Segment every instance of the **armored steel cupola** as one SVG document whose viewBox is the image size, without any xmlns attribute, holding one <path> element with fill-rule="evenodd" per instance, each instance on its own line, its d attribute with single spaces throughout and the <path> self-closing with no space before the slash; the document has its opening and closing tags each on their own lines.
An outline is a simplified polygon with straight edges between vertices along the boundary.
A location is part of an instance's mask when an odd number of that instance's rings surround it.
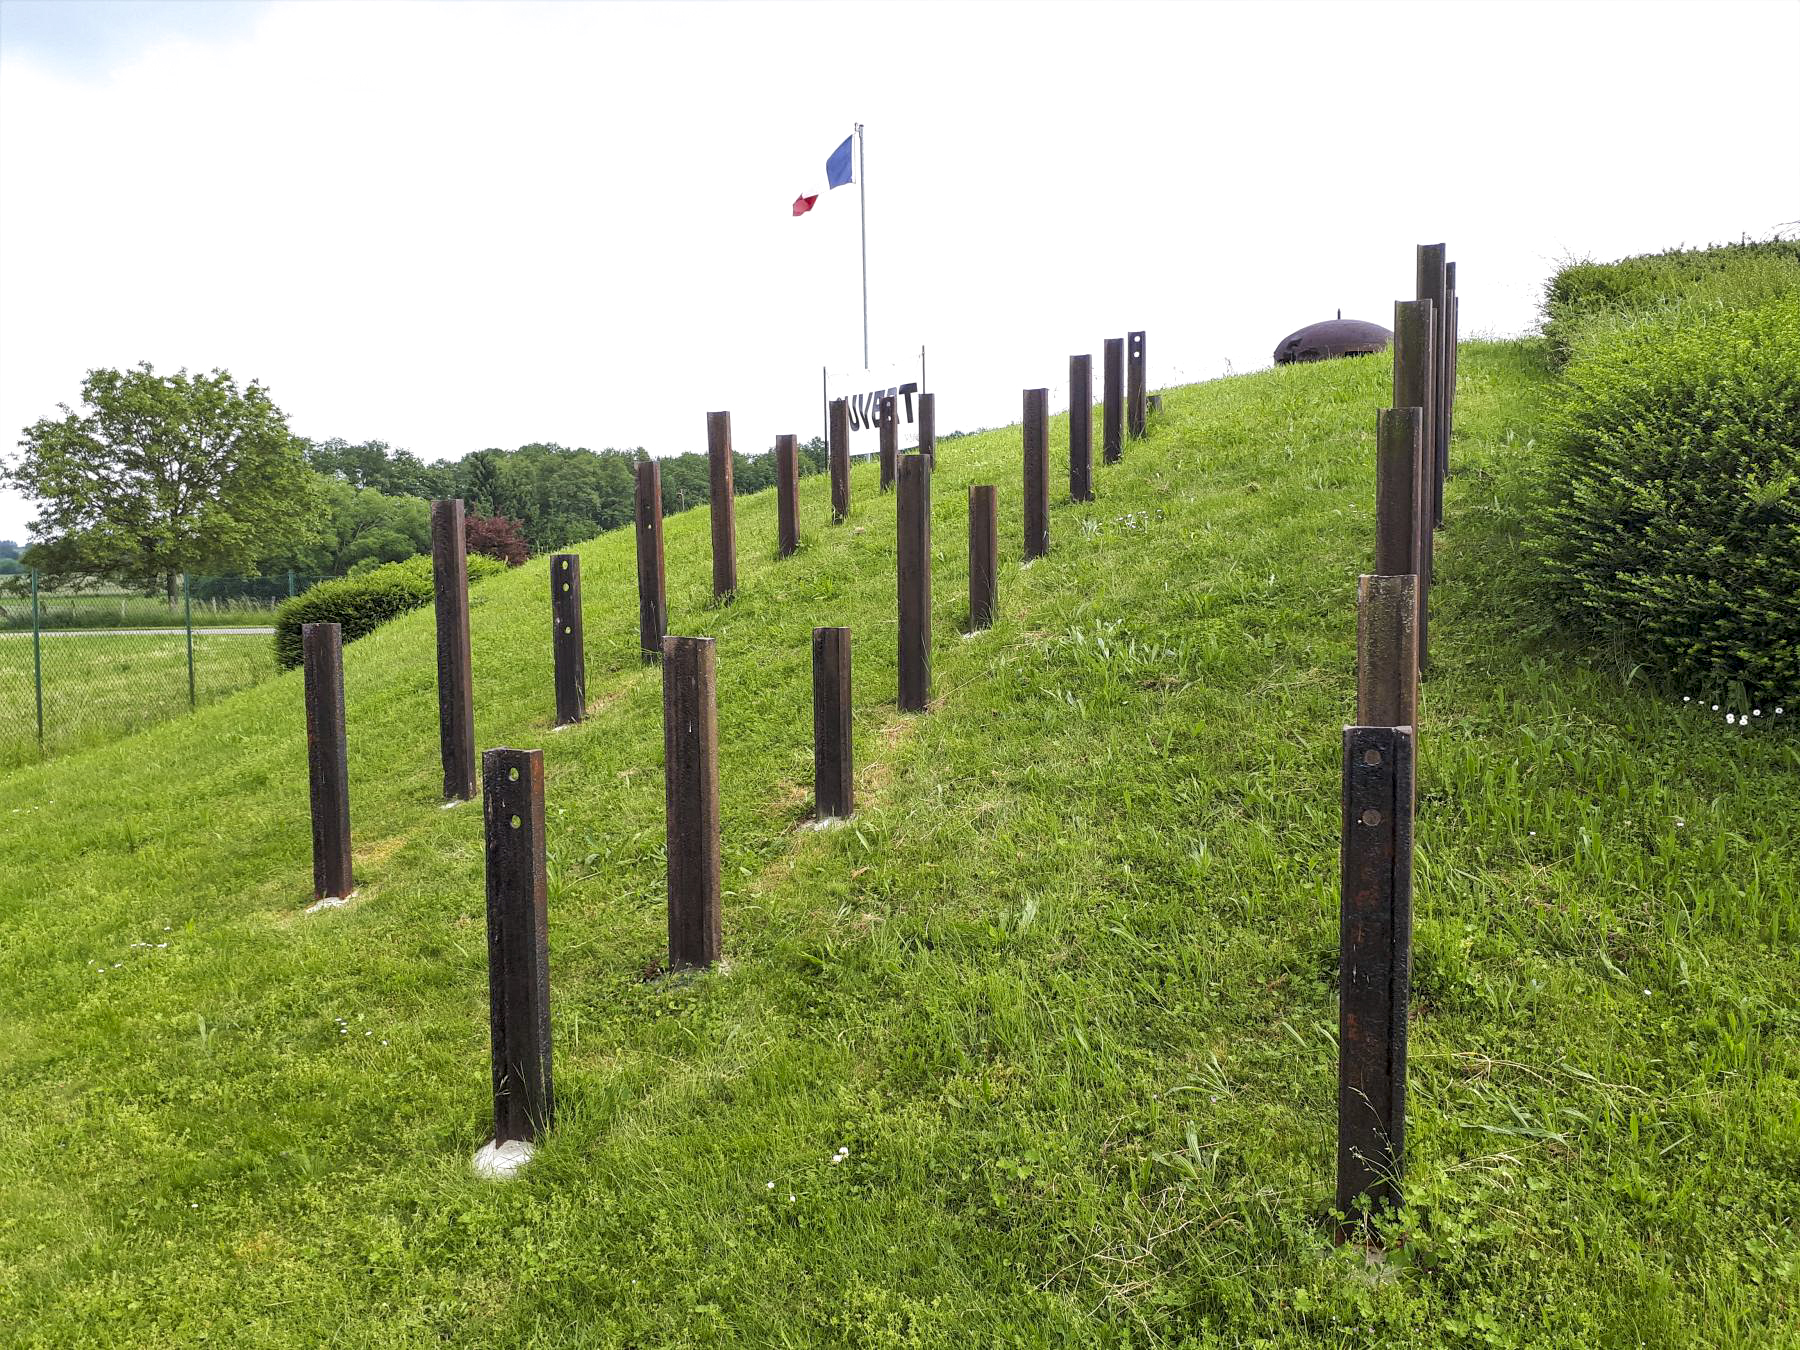
<svg viewBox="0 0 1800 1350">
<path fill-rule="evenodd" d="M 1377 353 L 1388 349 L 1393 336 L 1390 330 L 1372 322 L 1342 319 L 1340 310 L 1337 318 L 1312 324 L 1285 337 L 1275 348 L 1273 359 L 1276 364 L 1307 362 Z"/>
</svg>

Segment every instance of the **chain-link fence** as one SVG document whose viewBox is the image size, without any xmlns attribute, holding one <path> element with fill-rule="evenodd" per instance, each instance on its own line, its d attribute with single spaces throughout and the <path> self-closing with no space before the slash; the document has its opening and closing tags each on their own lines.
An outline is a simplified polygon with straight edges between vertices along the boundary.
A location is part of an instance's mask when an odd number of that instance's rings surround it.
<svg viewBox="0 0 1800 1350">
<path fill-rule="evenodd" d="M 276 672 L 273 650 L 274 609 L 284 600 L 324 578 L 292 573 L 263 577 L 178 577 L 151 589 L 132 589 L 94 578 L 53 577 L 27 572 L 0 578 L 0 770 L 72 748 L 102 742 L 248 686 Z"/>
</svg>

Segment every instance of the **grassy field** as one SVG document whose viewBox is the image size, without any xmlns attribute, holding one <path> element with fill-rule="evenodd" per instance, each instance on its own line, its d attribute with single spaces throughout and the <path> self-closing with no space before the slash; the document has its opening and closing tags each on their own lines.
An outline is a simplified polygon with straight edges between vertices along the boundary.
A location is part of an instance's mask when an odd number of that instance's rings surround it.
<svg viewBox="0 0 1800 1350">
<path fill-rule="evenodd" d="M 851 523 L 829 527 L 825 479 L 802 481 L 803 551 L 777 564 L 773 497 L 740 500 L 741 598 L 711 607 L 704 513 L 668 523 L 672 629 L 717 637 L 728 964 L 698 978 L 645 980 L 665 949 L 659 675 L 637 662 L 630 535 L 583 548 L 592 719 L 552 734 L 545 561 L 485 583 L 472 596 L 479 743 L 545 747 L 558 1121 L 523 1179 L 499 1186 L 469 1173 L 489 1122 L 480 808 L 439 809 L 431 613 L 410 614 L 345 651 L 359 898 L 312 917 L 301 686 L 295 672 L 124 741 L 0 778 L 0 1120 L 0 1341 L 15 1345 L 972 1346 L 1333 1345 L 1793 1345 L 1800 1274 L 1800 737 L 1770 710 L 1745 731 L 1672 692 L 1590 668 L 1541 631 L 1517 535 L 1546 376 L 1536 344 L 1466 347 L 1421 738 L 1408 1198 L 1382 1252 L 1331 1243 L 1339 728 L 1353 716 L 1354 583 L 1373 546 L 1372 427 L 1391 375 L 1385 357 L 1302 366 L 1172 391 L 1150 440 L 1098 475 L 1098 502 L 1054 507 L 1050 557 L 1003 567 L 1000 623 L 966 640 L 965 486 L 1000 484 L 1004 554 L 1019 556 L 1019 433 L 1004 429 L 947 447 L 935 487 L 935 710 L 895 712 L 893 505 L 859 467 Z M 853 626 L 860 799 L 852 827 L 810 831 L 809 627 Z"/>
<path fill-rule="evenodd" d="M 52 754 L 112 740 L 131 731 L 190 711 L 186 633 L 122 634 L 47 630 L 42 636 L 44 752 Z M 0 632 L 0 769 L 8 769 L 39 758 L 32 634 Z M 238 691 L 276 672 L 270 636 L 215 634 L 197 630 L 194 639 L 194 695 L 202 704 Z"/>
</svg>

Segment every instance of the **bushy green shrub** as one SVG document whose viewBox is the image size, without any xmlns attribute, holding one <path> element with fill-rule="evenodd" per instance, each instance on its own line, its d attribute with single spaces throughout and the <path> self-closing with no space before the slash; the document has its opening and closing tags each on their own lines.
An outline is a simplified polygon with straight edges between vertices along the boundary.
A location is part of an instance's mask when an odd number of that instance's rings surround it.
<svg viewBox="0 0 1800 1350">
<path fill-rule="evenodd" d="M 431 602 L 434 594 L 432 560 L 427 554 L 383 565 L 364 573 L 321 583 L 282 604 L 276 612 L 275 650 L 279 666 L 286 670 L 302 663 L 301 627 L 307 623 L 335 622 L 341 625 L 343 643 L 350 643 L 404 612 Z M 470 583 L 507 570 L 503 562 L 481 555 L 470 555 L 467 560 Z"/>
<path fill-rule="evenodd" d="M 1577 342 L 1564 376 L 1549 460 L 1551 502 L 1538 540 L 1557 603 L 1564 615 L 1686 691 L 1718 697 L 1740 684 L 1745 699 L 1800 701 L 1800 294 L 1749 310 L 1673 310 L 1635 322 L 1592 329 Z"/>
<path fill-rule="evenodd" d="M 1709 309 L 1749 309 L 1800 290 L 1800 240 L 1778 238 L 1695 250 L 1679 250 L 1627 258 L 1611 263 L 1573 262 L 1556 271 L 1545 287 L 1543 330 L 1555 365 L 1567 362 L 1583 330 L 1593 323 L 1631 321 L 1673 307 Z"/>
</svg>

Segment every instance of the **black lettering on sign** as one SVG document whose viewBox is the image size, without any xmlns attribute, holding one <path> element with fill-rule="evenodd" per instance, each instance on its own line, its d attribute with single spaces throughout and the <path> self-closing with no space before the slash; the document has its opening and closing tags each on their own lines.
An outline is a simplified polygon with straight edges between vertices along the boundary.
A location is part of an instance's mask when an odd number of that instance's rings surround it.
<svg viewBox="0 0 1800 1350">
<path fill-rule="evenodd" d="M 909 382 L 898 387 L 897 396 L 904 398 L 905 408 L 905 419 L 910 425 L 914 420 L 914 412 L 913 395 L 918 392 L 918 386 L 916 382 Z"/>
</svg>

